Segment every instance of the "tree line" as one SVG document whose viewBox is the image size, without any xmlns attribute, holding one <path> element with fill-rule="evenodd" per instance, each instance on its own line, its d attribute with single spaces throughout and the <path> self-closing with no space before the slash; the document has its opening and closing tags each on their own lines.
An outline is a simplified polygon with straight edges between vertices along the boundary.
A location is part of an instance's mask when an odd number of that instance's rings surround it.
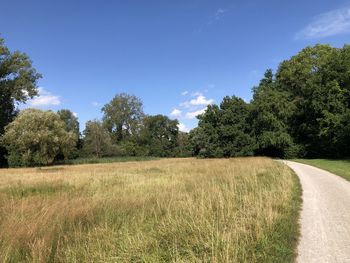
<svg viewBox="0 0 350 263">
<path fill-rule="evenodd" d="M 79 157 L 132 156 L 181 157 L 189 156 L 210 157 L 227 157 L 261 155 L 285 158 L 300 157 L 349 157 L 350 126 L 350 46 L 346 45 L 342 48 L 335 48 L 328 45 L 318 45 L 306 48 L 288 60 L 281 62 L 275 74 L 269 68 L 257 87 L 253 88 L 253 98 L 249 103 L 236 96 L 224 97 L 219 105 L 209 105 L 204 114 L 198 116 L 198 127 L 187 133 L 179 132 L 178 121 L 170 119 L 164 115 L 146 115 L 143 111 L 143 102 L 134 95 L 119 93 L 108 103 L 102 107 L 103 118 L 99 120 L 91 120 L 86 123 L 84 131 L 80 132 L 78 119 L 70 110 L 64 109 L 57 112 L 34 109 L 18 110 L 18 104 L 26 102 L 38 94 L 37 80 L 42 76 L 34 69 L 28 56 L 21 52 L 10 52 L 0 37 L 0 165 L 19 166 L 48 165 L 55 162 Z"/>
<path fill-rule="evenodd" d="M 191 152 L 189 148 L 188 134 L 178 131 L 178 120 L 173 120 L 163 115 L 146 115 L 143 111 L 143 102 L 135 96 L 123 93 L 118 94 L 102 108 L 103 116 L 102 120 L 91 120 L 87 122 L 84 131 L 80 133 L 78 118 L 68 109 L 62 109 L 57 112 L 32 109 L 17 110 L 19 105 L 38 95 L 37 81 L 42 77 L 33 67 L 31 61 L 27 55 L 21 52 L 12 52 L 4 45 L 4 40 L 0 38 L 0 162 L 0 166 L 21 166 L 48 165 L 57 162 L 79 157 L 94 157 L 99 158 L 109 156 L 154 156 L 161 157 L 190 156 Z"/>
<path fill-rule="evenodd" d="M 42 165 L 48 165 L 80 157 L 93 157 L 97 158 L 113 156 L 151 156 L 164 157 L 187 156 L 191 155 L 188 142 L 188 135 L 179 131 L 177 120 L 172 120 L 163 115 L 148 116 L 143 113 L 141 100 L 135 96 L 122 93 L 116 95 L 113 100 L 102 108 L 104 114 L 102 120 L 92 120 L 88 121 L 82 134 L 80 133 L 78 120 L 74 113 L 67 109 L 60 110 L 56 112 L 29 108 L 19 112 L 14 119 L 5 127 L 1 142 L 6 151 L 7 164 L 11 167 Z"/>
<path fill-rule="evenodd" d="M 286 158 L 301 157 L 323 157 L 332 158 L 349 157 L 350 151 L 350 46 L 346 45 L 342 48 L 335 48 L 328 45 L 316 45 L 304 49 L 288 60 L 281 62 L 275 74 L 269 68 L 258 86 L 253 88 L 253 99 L 248 103 L 237 97 L 225 97 L 219 105 L 210 105 L 204 114 L 198 117 L 199 121 L 198 127 L 191 131 L 190 138 L 194 155 L 206 157 L 223 157 L 261 155 Z"/>
</svg>

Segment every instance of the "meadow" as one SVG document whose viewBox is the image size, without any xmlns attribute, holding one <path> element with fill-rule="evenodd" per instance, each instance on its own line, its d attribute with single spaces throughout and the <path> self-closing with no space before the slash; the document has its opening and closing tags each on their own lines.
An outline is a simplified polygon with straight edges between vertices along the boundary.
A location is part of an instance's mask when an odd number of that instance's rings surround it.
<svg viewBox="0 0 350 263">
<path fill-rule="evenodd" d="M 0 257 L 3 262 L 293 262 L 299 231 L 298 220 L 301 192 L 299 182 L 295 174 L 285 165 L 267 158 L 250 158 L 218 159 L 164 159 L 139 162 L 128 162 L 56 166 L 40 168 L 0 169 Z"/>
<path fill-rule="evenodd" d="M 69 165 L 86 164 L 107 163 L 125 162 L 144 161 L 157 160 L 161 159 L 159 157 L 147 156 L 126 156 L 124 157 L 103 157 L 99 158 L 93 157 L 80 157 L 75 159 L 71 159 L 58 161 L 55 162 L 55 165 Z"/>
</svg>

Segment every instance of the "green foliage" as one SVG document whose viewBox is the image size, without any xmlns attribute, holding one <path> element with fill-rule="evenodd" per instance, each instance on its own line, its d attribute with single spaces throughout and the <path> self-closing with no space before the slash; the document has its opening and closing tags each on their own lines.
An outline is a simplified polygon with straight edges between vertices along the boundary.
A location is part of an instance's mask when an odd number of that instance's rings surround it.
<svg viewBox="0 0 350 263">
<path fill-rule="evenodd" d="M 0 37 L 0 88 L 1 92 L 10 94 L 12 100 L 20 102 L 26 102 L 28 98 L 32 98 L 33 96 L 37 95 L 37 90 L 36 81 L 41 77 L 32 66 L 32 62 L 27 55 L 18 51 L 14 52 L 10 52 L 8 48 L 4 44 L 4 40 Z"/>
<path fill-rule="evenodd" d="M 295 109 L 293 104 L 291 101 L 291 95 L 286 91 L 281 90 L 278 86 L 271 70 L 267 70 L 264 77 L 260 82 L 259 86 L 253 89 L 253 100 L 251 104 L 251 113 L 252 129 L 257 141 L 255 152 L 258 155 L 265 155 L 275 157 L 285 157 L 290 154 L 294 152 L 287 150 L 294 147 L 294 143 L 292 138 L 289 134 L 289 121 Z"/>
<path fill-rule="evenodd" d="M 220 105 L 221 114 L 220 115 L 219 129 L 220 147 L 223 151 L 223 155 L 226 157 L 244 156 L 248 156 L 253 155 L 253 148 L 255 143 L 255 139 L 251 133 L 251 126 L 249 122 L 249 105 L 242 99 L 234 96 L 232 97 L 225 97 Z"/>
<path fill-rule="evenodd" d="M 17 113 L 15 103 L 18 102 L 25 103 L 30 98 L 37 95 L 37 80 L 41 77 L 32 66 L 32 63 L 27 55 L 18 51 L 12 53 L 5 45 L 4 40 L 0 37 L 0 136 L 4 133 L 4 129 L 15 117 Z M 6 165 L 6 161 L 4 157 L 6 154 L 6 149 L 0 146 L 0 167 Z"/>
<path fill-rule="evenodd" d="M 190 142 L 190 138 L 188 133 L 179 131 L 177 137 L 177 145 L 174 151 L 174 155 L 177 157 L 188 157 L 192 156 L 192 150 Z"/>
<path fill-rule="evenodd" d="M 174 151 L 177 146 L 178 128 L 178 120 L 170 120 L 167 116 L 161 115 L 156 115 L 154 116 L 146 116 L 143 121 L 143 126 L 141 130 L 140 137 L 141 144 L 149 150 L 149 155 L 154 156 L 165 157 L 174 156 Z"/>
<path fill-rule="evenodd" d="M 126 139 L 121 142 L 117 145 L 119 152 L 118 150 L 118 155 L 121 156 L 149 156 L 149 149 L 141 145 L 137 142 L 137 138 L 133 137 L 133 138 Z"/>
<path fill-rule="evenodd" d="M 234 96 L 232 97 L 225 97 L 219 107 L 216 105 L 209 105 L 205 113 L 198 117 L 199 121 L 198 128 L 192 130 L 190 136 L 194 151 L 194 154 L 204 157 L 224 157 L 245 156 L 253 154 L 254 140 L 250 133 L 250 125 L 248 121 L 249 115 L 249 105 L 239 98 Z"/>
<path fill-rule="evenodd" d="M 56 113 L 49 111 L 44 111 L 36 109 L 27 109 L 20 112 L 16 119 L 5 128 L 5 133 L 2 138 L 2 143 L 6 148 L 8 152 L 8 161 L 10 166 L 22 166 L 45 165 L 52 164 L 56 156 L 61 153 L 67 158 L 75 145 L 74 133 L 66 131 L 64 123 Z"/>
<path fill-rule="evenodd" d="M 327 45 L 318 45 L 306 48 L 292 58 L 281 63 L 276 75 L 279 87 L 291 94 L 296 110 L 292 112 L 292 116 L 290 124 L 290 134 L 297 143 L 305 146 L 305 150 L 308 156 L 325 156 L 337 154 L 341 156 L 350 154 L 349 147 L 349 133 L 347 133 L 350 121 L 349 117 L 350 93 L 350 66 L 349 62 L 350 52 L 349 46 L 345 46 L 341 49 L 331 47 Z"/>
<path fill-rule="evenodd" d="M 282 62 L 274 76 L 271 70 L 267 70 L 264 77 L 258 86 L 253 88 L 253 99 L 249 105 L 245 105 L 240 99 L 225 97 L 219 107 L 215 105 L 209 106 L 207 110 L 199 119 L 199 126 L 191 132 L 191 142 L 194 154 L 206 157 L 214 157 L 248 155 L 253 151 L 255 155 L 265 155 L 286 158 L 309 156 L 350 156 L 350 46 L 346 45 L 342 48 L 334 48 L 327 45 L 317 45 L 304 49 L 295 56 Z"/>
<path fill-rule="evenodd" d="M 179 144 L 178 120 L 169 120 L 169 118 L 163 115 L 147 116 L 143 113 L 141 100 L 135 96 L 122 93 L 116 95 L 111 102 L 105 105 L 102 109 L 104 114 L 103 119 L 103 123 L 100 123 L 96 126 L 95 133 L 100 135 L 89 136 L 91 127 L 87 124 L 84 134 L 84 147 L 83 152 L 87 155 L 94 155 L 98 157 L 111 155 L 116 156 L 145 156 L 168 157 L 179 154 L 188 156 L 190 151 L 188 145 L 183 145 L 189 141 L 182 136 Z"/>
<path fill-rule="evenodd" d="M 144 114 L 142 109 L 143 105 L 141 100 L 135 96 L 124 93 L 116 95 L 111 101 L 102 108 L 104 114 L 103 119 L 104 123 L 108 130 L 113 136 L 113 141 L 118 142 L 122 141 L 126 137 L 128 137 L 137 133 L 139 129 L 139 125 L 142 119 Z"/>
<path fill-rule="evenodd" d="M 328 45 L 318 45 L 301 50 L 298 54 L 282 62 L 274 75 L 272 70 L 267 70 L 259 85 L 253 88 L 253 98 L 249 104 L 240 98 L 226 96 L 219 105 L 209 105 L 204 113 L 198 117 L 199 125 L 188 134 L 178 132 L 178 120 L 172 120 L 163 115 L 147 116 L 143 113 L 142 101 L 135 96 L 124 93 L 118 94 L 102 108 L 103 121 L 89 121 L 85 128 L 81 156 L 94 156 L 96 159 L 104 156 L 158 156 L 158 157 L 190 156 L 191 154 L 200 157 L 235 157 L 235 156 L 265 155 L 280 158 L 331 156 L 332 157 L 350 156 L 350 46 L 346 45 L 343 48 L 334 48 Z M 40 75 L 32 68 L 30 59 L 26 55 L 18 52 L 10 53 L 0 38 L 0 136 L 7 124 L 18 114 L 15 105 L 16 102 L 24 102 L 37 94 L 36 82 Z M 51 163 L 52 156 L 55 155 L 55 162 L 68 154 L 62 152 L 66 147 L 55 146 L 53 150 L 50 147 L 42 151 L 40 142 L 34 147 L 27 142 L 26 144 L 15 143 L 14 136 L 6 142 L 6 135 L 4 140 L 7 150 L 12 149 L 8 155 L 8 161 L 15 166 Z M 79 150 L 81 144 L 78 120 L 70 110 L 60 110 L 58 113 L 66 132 L 73 135 L 72 146 L 78 143 Z M 6 148 L 0 148 L 0 164 Z M 69 148 L 70 158 L 77 157 L 77 149 L 75 154 Z M 45 162 L 41 159 L 48 152 L 50 157 Z M 23 128 L 23 133 L 26 134 L 26 128 L 31 132 L 36 127 Z M 56 147 L 61 149 L 57 156 Z"/>
<path fill-rule="evenodd" d="M 78 140 L 79 136 L 80 138 L 79 124 L 78 119 L 74 114 L 73 112 L 67 109 L 64 109 L 57 111 L 57 113 L 63 122 L 65 123 L 66 129 L 69 132 L 73 132 Z"/>
<path fill-rule="evenodd" d="M 66 130 L 67 132 L 71 132 L 74 134 L 75 140 L 75 144 L 76 146 L 69 157 L 70 158 L 76 158 L 78 155 L 78 151 L 81 147 L 81 143 L 79 125 L 78 119 L 73 112 L 67 109 L 63 109 L 58 111 L 57 112 L 57 113 L 62 121 L 65 123 Z M 59 155 L 59 159 L 63 159 L 63 155 L 62 153 L 60 157 Z"/>
<path fill-rule="evenodd" d="M 86 127 L 84 131 L 83 146 L 83 155 L 92 156 L 99 158 L 105 156 L 109 156 L 113 154 L 113 148 L 112 144 L 111 135 L 105 127 L 102 122 L 95 120 L 93 121 L 89 121 L 86 123 Z"/>
<path fill-rule="evenodd" d="M 193 150 L 194 155 L 197 155 L 203 157 L 223 157 L 223 152 L 219 144 L 219 130 L 220 110 L 217 105 L 208 105 L 205 113 L 198 116 L 199 122 L 198 127 L 190 131 L 190 140 Z"/>
</svg>

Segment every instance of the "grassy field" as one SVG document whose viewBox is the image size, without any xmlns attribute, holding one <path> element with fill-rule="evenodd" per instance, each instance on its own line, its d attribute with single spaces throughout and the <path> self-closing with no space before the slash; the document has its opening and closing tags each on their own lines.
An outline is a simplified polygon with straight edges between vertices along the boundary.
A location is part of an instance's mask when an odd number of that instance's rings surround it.
<svg viewBox="0 0 350 263">
<path fill-rule="evenodd" d="M 297 178 L 290 169 L 282 164 L 266 158 L 245 158 L 210 160 L 199 160 L 191 159 L 164 159 L 151 161 L 61 166 L 42 168 L 18 169 L 0 169 L 0 257 L 3 262 L 250 262 L 292 262 L 295 256 L 295 248 L 299 232 L 298 219 L 300 204 L 300 186 Z"/>
<path fill-rule="evenodd" d="M 95 158 L 91 157 L 83 158 L 72 159 L 65 161 L 61 161 L 61 163 L 57 162 L 57 165 L 67 165 L 74 164 L 72 165 L 81 164 L 85 164 L 104 163 L 108 163 L 123 162 L 142 161 L 158 160 L 161 159 L 157 157 L 145 156 L 136 156 L 132 157 L 111 157 Z"/>
<path fill-rule="evenodd" d="M 338 175 L 350 181 L 350 160 L 340 160 L 320 159 L 297 159 L 293 161 L 311 165 L 328 171 Z"/>
</svg>

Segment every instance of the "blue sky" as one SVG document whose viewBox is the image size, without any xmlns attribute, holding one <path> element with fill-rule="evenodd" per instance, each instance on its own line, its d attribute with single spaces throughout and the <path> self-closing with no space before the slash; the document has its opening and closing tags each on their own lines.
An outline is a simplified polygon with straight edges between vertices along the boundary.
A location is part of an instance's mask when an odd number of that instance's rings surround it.
<svg viewBox="0 0 350 263">
<path fill-rule="evenodd" d="M 10 50 L 21 50 L 30 56 L 36 68 L 44 76 L 39 82 L 41 96 L 29 102 L 27 106 L 55 110 L 67 107 L 76 113 L 83 128 L 87 120 L 101 117 L 101 107 L 113 98 L 115 94 L 123 92 L 133 94 L 141 98 L 144 104 L 144 111 L 148 114 L 164 114 L 180 120 L 182 130 L 187 130 L 196 126 L 196 115 L 204 110 L 208 103 L 219 103 L 225 95 L 237 95 L 248 101 L 251 99 L 251 88 L 258 83 L 267 68 L 276 69 L 279 62 L 295 54 L 305 46 L 320 43 L 326 43 L 339 47 L 349 42 L 350 30 L 350 2 L 334 0 L 302 1 L 282 1 L 274 0 L 256 1 L 184 0 L 170 1 L 166 0 L 100 1 L 95 0 L 85 1 L 35 1 L 3 0 L 1 4 L 0 32 Z"/>
</svg>

